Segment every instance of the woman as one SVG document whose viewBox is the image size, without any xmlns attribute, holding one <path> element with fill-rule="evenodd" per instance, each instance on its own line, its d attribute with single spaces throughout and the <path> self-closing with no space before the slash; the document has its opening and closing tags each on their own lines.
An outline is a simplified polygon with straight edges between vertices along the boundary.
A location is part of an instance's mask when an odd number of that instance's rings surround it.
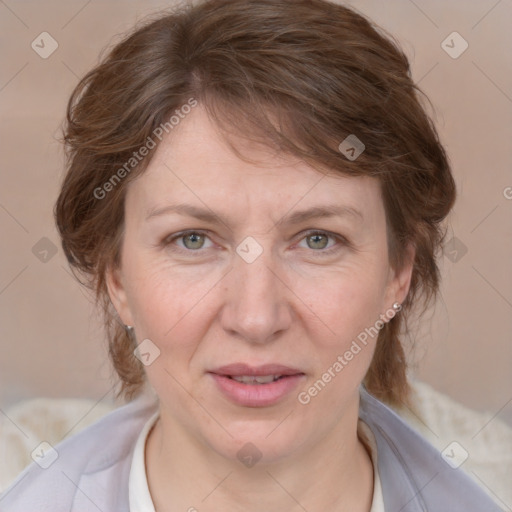
<svg viewBox="0 0 512 512">
<path fill-rule="evenodd" d="M 447 158 L 411 79 L 408 61 L 396 44 L 354 10 L 320 0 L 212 0 L 159 17 L 134 31 L 79 83 L 70 100 L 64 137 L 68 152 L 68 170 L 56 207 L 56 220 L 69 263 L 94 290 L 104 310 L 112 361 L 122 383 L 121 392 L 131 402 L 44 454 L 48 464 L 30 466 L 1 498 L 0 510 L 207 511 L 227 510 L 392 512 L 399 511 L 498 511 L 497 507 L 460 469 L 452 469 L 433 448 L 384 405 L 409 401 L 406 363 L 399 336 L 412 309 L 434 299 L 440 280 L 435 258 L 443 237 L 442 223 L 455 201 L 455 188 Z"/>
</svg>

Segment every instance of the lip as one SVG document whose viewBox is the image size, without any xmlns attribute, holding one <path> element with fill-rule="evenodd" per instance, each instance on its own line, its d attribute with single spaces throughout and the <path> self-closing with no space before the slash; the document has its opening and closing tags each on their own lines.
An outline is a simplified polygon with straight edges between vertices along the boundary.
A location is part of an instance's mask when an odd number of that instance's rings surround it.
<svg viewBox="0 0 512 512">
<path fill-rule="evenodd" d="M 305 374 L 297 369 L 278 364 L 267 364 L 255 367 L 242 363 L 236 363 L 223 366 L 209 373 L 223 395 L 235 404 L 248 407 L 266 407 L 277 404 L 288 396 L 305 378 Z M 252 376 L 280 375 L 282 378 L 267 384 L 247 384 L 233 380 L 231 376 Z"/>
<path fill-rule="evenodd" d="M 234 363 L 223 366 L 211 371 L 210 373 L 227 376 L 254 376 L 277 375 L 286 375 L 286 376 L 304 373 L 298 369 L 279 364 L 268 364 L 257 366 L 250 366 L 244 363 Z"/>
</svg>

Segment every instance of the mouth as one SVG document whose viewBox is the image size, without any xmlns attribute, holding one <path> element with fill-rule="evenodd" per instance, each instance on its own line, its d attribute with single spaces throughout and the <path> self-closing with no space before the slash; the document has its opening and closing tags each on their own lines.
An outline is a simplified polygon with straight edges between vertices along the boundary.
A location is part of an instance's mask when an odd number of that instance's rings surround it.
<svg viewBox="0 0 512 512">
<path fill-rule="evenodd" d="M 279 380 L 288 376 L 280 375 L 253 376 L 246 375 L 240 376 L 233 376 L 227 375 L 226 377 L 239 382 L 250 385 L 256 385 L 267 384 Z"/>
<path fill-rule="evenodd" d="M 294 390 L 305 377 L 305 373 L 297 369 L 282 365 L 272 364 L 253 367 L 241 362 L 221 367 L 209 372 L 223 396 L 238 405 L 250 407 L 261 407 L 273 405 L 281 401 Z"/>
<path fill-rule="evenodd" d="M 235 378 L 242 377 L 263 377 L 268 378 L 273 377 L 275 379 L 292 375 L 302 374 L 303 372 L 296 368 L 281 364 L 273 363 L 255 366 L 240 362 L 219 367 L 211 371 L 211 373 L 227 376 Z"/>
</svg>

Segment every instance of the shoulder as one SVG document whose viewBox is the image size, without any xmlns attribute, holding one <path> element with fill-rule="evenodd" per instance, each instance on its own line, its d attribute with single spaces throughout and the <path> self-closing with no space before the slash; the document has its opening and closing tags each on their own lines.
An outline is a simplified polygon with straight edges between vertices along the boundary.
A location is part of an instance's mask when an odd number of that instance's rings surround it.
<svg viewBox="0 0 512 512">
<path fill-rule="evenodd" d="M 453 512 L 497 512 L 501 510 L 481 488 L 458 466 L 450 465 L 445 456 L 412 428 L 390 408 L 361 388 L 360 417 L 370 428 L 376 439 L 378 456 L 378 469 L 381 480 L 386 510 L 402 510 L 408 512 L 430 510 L 449 510 Z"/>
<path fill-rule="evenodd" d="M 52 447 L 47 443 L 41 446 L 41 455 L 39 460 L 30 464 L 0 496 L 0 511 L 18 512 L 29 510 L 52 511 L 56 509 L 71 510 L 86 488 L 95 496 L 87 496 L 90 502 L 110 500 L 109 496 L 98 496 L 98 492 L 106 492 L 111 489 L 127 488 L 129 469 L 131 458 L 136 440 L 146 421 L 159 407 L 154 395 L 144 394 L 127 404 L 116 409 L 75 435 L 68 438 Z M 109 485 L 98 485 L 100 479 L 103 484 L 109 481 Z M 94 505 L 102 507 L 98 502 Z"/>
</svg>

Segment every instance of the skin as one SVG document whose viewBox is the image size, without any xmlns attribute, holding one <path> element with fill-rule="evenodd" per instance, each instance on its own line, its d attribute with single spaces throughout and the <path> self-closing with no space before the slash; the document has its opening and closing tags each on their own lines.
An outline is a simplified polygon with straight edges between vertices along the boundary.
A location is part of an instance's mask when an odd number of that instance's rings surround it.
<svg viewBox="0 0 512 512">
<path fill-rule="evenodd" d="M 147 170 L 128 186 L 125 207 L 125 227 L 120 266 L 107 272 L 110 297 L 123 322 L 134 327 L 138 342 L 149 338 L 162 353 L 145 371 L 160 400 L 160 416 L 146 443 L 146 467 L 151 495 L 157 512 L 184 510 L 276 511 L 314 510 L 369 511 L 373 492 L 373 471 L 370 457 L 357 436 L 359 389 L 375 349 L 375 337 L 306 406 L 298 402 L 298 393 L 309 388 L 347 350 L 356 336 L 408 294 L 412 267 L 410 262 L 397 272 L 390 266 L 387 247 L 385 213 L 378 181 L 368 177 L 349 177 L 313 168 L 300 161 L 239 138 L 236 145 L 252 162 L 241 160 L 231 150 L 200 105 L 161 143 Z M 306 375 L 298 388 L 277 404 L 266 407 L 245 407 L 232 403 L 219 390 L 207 371 L 236 361 L 254 365 L 278 363 L 300 369 Z M 357 209 L 359 214 L 310 219 L 291 226 L 284 217 L 295 211 L 330 204 Z M 177 202 L 208 209 L 223 219 L 212 222 L 170 212 L 148 217 L 151 213 Z M 250 264 L 237 254 L 236 247 L 250 235 L 264 251 Z M 248 441 L 256 446 L 263 456 L 251 469 L 242 465 L 236 454 Z M 169 239 L 184 230 L 202 230 L 204 237 Z M 318 237 L 308 235 L 309 230 L 327 231 Z"/>
</svg>

